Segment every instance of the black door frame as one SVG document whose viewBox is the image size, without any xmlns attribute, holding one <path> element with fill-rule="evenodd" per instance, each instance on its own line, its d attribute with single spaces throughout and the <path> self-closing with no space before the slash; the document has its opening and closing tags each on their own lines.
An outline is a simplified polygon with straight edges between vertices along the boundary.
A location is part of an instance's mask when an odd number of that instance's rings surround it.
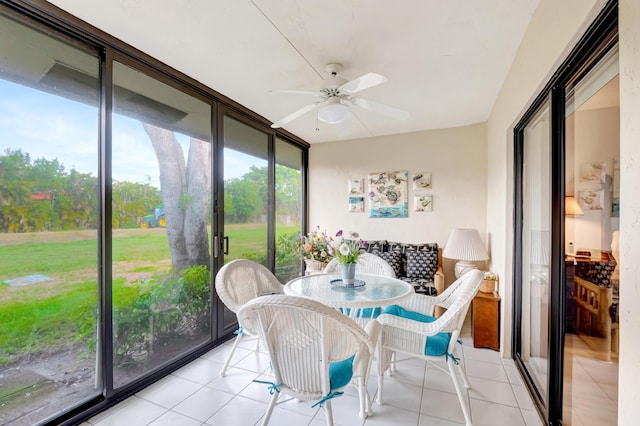
<svg viewBox="0 0 640 426">
<path fill-rule="evenodd" d="M 617 41 L 618 11 L 618 0 L 610 0 L 590 26 L 568 57 L 556 71 L 518 123 L 514 129 L 514 236 L 513 279 L 514 309 L 512 343 L 514 360 L 532 397 L 540 415 L 547 425 L 562 425 L 564 341 L 566 304 L 564 256 L 564 207 L 565 185 L 565 92 L 567 87 L 581 79 Z M 551 259 L 549 279 L 549 315 L 548 376 L 547 400 L 543 400 L 530 375 L 521 357 L 522 295 L 521 277 L 522 272 L 523 180 L 523 159 L 524 129 L 541 106 L 549 97 L 551 101 Z"/>
</svg>

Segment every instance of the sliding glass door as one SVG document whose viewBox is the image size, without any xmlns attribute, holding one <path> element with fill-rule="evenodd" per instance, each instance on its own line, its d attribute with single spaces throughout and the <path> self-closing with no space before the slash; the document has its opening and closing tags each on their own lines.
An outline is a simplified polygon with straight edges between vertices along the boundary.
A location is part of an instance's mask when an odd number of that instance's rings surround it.
<svg viewBox="0 0 640 426">
<path fill-rule="evenodd" d="M 549 311 L 550 301 L 549 281 L 551 214 L 550 158 L 551 154 L 551 137 L 550 102 L 548 98 L 541 105 L 522 131 L 522 143 L 520 149 L 522 166 L 521 171 L 521 251 L 519 281 L 521 285 L 521 300 L 519 306 L 521 321 L 517 334 L 520 351 L 516 354 L 524 364 L 541 401 L 547 404 L 548 374 Z"/>
<path fill-rule="evenodd" d="M 252 260 L 273 270 L 282 283 L 301 274 L 301 266 L 295 251 L 295 243 L 302 230 L 302 180 L 303 150 L 281 138 L 273 138 L 268 129 L 248 123 L 225 113 L 222 119 L 224 184 L 224 215 L 221 230 L 220 252 L 224 263 L 240 258 Z M 225 334 L 235 328 L 236 318 L 226 307 L 221 307 L 224 311 L 222 327 L 220 333 Z"/>
<path fill-rule="evenodd" d="M 103 386 L 98 327 L 99 321 L 99 180 L 99 139 L 100 59 L 98 51 L 79 45 L 52 31 L 33 29 L 0 14 L 0 424 L 33 425 L 100 394 Z"/>
<path fill-rule="evenodd" d="M 122 386 L 210 340 L 211 252 L 210 248 L 212 171 L 211 106 L 148 75 L 118 61 L 113 62 L 112 162 L 112 254 L 113 346 L 114 387 Z"/>
<path fill-rule="evenodd" d="M 617 3 L 610 2 L 534 101 L 514 130 L 515 173 L 514 280 L 514 326 L 513 347 L 514 359 L 545 423 L 552 425 L 590 425 L 615 424 L 617 409 L 617 335 L 619 319 L 617 308 L 617 233 L 620 210 L 619 185 L 619 90 L 617 86 Z"/>
<path fill-rule="evenodd" d="M 148 57 L 142 63 L 140 51 L 130 55 L 119 41 L 92 38 L 92 29 L 82 33 L 59 22 L 55 28 L 47 25 L 48 16 L 28 17 L 4 3 L 0 7 L 0 424 L 27 425 L 81 424 L 86 418 L 153 383 L 232 336 L 237 318 L 223 307 L 213 290 L 216 272 L 227 260 L 246 257 L 268 267 L 283 282 L 300 274 L 300 263 L 292 249 L 304 225 L 306 143 L 283 131 L 271 129 L 264 119 L 238 105 L 225 105 L 214 91 Z"/>
<path fill-rule="evenodd" d="M 587 426 L 617 423 L 618 403 L 618 335 L 620 319 L 619 305 L 619 219 L 624 202 L 620 197 L 620 124 L 618 61 L 617 46 L 613 46 L 600 60 L 589 65 L 590 71 L 566 88 L 566 160 L 565 259 L 567 306 L 565 317 L 566 329 L 564 342 L 563 407 L 563 424 Z"/>
</svg>

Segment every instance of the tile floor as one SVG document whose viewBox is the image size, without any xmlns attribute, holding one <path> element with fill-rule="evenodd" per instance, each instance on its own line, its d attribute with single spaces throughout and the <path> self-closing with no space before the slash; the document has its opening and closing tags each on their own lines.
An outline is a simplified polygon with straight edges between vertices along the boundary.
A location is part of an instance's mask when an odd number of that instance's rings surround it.
<svg viewBox="0 0 640 426">
<path fill-rule="evenodd" d="M 574 334 L 567 334 L 565 340 L 565 371 L 563 424 L 578 426 L 596 426 L 610 424 L 614 425 L 618 423 L 618 365 L 617 354 L 613 354 L 611 361 L 602 361 L 598 359 L 598 354 L 593 345 L 589 345 L 589 338 L 582 338 Z"/>
<path fill-rule="evenodd" d="M 224 378 L 218 374 L 231 348 L 229 341 L 198 359 L 112 408 L 88 420 L 82 425 L 107 426 L 179 425 L 190 426 L 223 425 L 259 425 L 270 397 L 265 385 L 252 382 L 256 378 L 268 379 L 269 363 L 266 353 L 253 353 L 254 344 L 238 348 L 233 361 L 234 367 L 229 370 Z M 373 404 L 374 414 L 363 421 L 358 416 L 358 399 L 355 387 L 349 387 L 343 396 L 332 400 L 335 424 L 343 426 L 362 425 L 366 426 L 385 425 L 453 425 L 464 424 L 464 419 L 451 379 L 437 368 L 415 359 L 408 359 L 399 364 L 394 375 L 385 379 L 385 405 Z M 469 392 L 474 425 L 538 426 L 542 424 L 512 360 L 500 358 L 498 351 L 473 348 L 471 337 L 466 337 L 463 342 L 468 375 L 473 387 Z M 318 426 L 326 424 L 323 409 L 310 407 L 312 403 L 293 401 L 276 406 L 270 421 L 272 425 L 307 425 Z M 372 375 L 367 386 L 373 399 L 377 391 L 377 377 Z"/>
</svg>

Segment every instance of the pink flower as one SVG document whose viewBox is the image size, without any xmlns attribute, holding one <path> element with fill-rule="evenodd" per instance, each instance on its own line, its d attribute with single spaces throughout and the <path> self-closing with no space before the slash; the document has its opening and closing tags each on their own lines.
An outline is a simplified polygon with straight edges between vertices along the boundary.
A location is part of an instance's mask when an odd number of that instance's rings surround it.
<svg viewBox="0 0 640 426">
<path fill-rule="evenodd" d="M 336 234 L 336 237 L 338 237 L 342 236 L 343 232 L 343 230 L 339 230 Z"/>
</svg>

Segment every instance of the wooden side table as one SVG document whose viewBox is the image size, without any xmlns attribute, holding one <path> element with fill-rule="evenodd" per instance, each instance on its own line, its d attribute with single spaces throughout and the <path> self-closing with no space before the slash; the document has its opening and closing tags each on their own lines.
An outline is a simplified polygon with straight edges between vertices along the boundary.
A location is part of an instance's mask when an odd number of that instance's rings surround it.
<svg viewBox="0 0 640 426">
<path fill-rule="evenodd" d="M 500 349 L 500 335 L 499 331 L 500 317 L 500 297 L 496 292 L 488 293 L 478 292 L 473 301 L 472 310 L 472 334 L 475 348 L 489 348 L 499 352 Z"/>
</svg>

